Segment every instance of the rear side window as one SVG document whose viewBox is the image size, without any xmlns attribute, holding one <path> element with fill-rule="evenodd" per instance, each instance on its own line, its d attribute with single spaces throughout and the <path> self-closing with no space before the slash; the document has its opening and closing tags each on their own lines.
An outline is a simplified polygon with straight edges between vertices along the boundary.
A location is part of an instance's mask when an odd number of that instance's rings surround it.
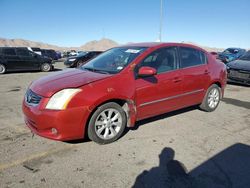
<svg viewBox="0 0 250 188">
<path fill-rule="evenodd" d="M 8 55 L 14 55 L 12 56 L 16 55 L 15 50 L 14 48 L 6 48 L 8 49 L 3 49 L 3 54 Z"/>
<path fill-rule="evenodd" d="M 16 49 L 17 55 L 22 56 L 29 56 L 29 51 L 24 49 L 17 49 L 17 51 Z"/>
<path fill-rule="evenodd" d="M 177 62 L 176 47 L 169 47 L 167 48 L 162 48 L 155 51 L 145 58 L 138 68 L 139 68 L 143 66 L 148 66 L 156 69 L 158 74 L 160 73 L 167 72 L 173 70 L 175 70 L 177 66 Z"/>
<path fill-rule="evenodd" d="M 204 64 L 206 64 L 207 60 L 205 53 L 202 52 L 198 50 L 192 48 L 180 47 L 180 58 L 181 62 L 180 67 L 183 68 L 189 67 L 196 66 Z"/>
</svg>

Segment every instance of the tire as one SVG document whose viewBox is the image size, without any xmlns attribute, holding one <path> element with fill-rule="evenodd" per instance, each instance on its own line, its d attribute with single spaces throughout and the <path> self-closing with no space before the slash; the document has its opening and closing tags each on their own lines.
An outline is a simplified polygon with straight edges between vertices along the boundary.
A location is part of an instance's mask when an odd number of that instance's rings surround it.
<svg viewBox="0 0 250 188">
<path fill-rule="evenodd" d="M 49 72 L 52 68 L 51 64 L 47 63 L 43 63 L 41 66 L 41 71 L 44 72 Z"/>
<path fill-rule="evenodd" d="M 124 131 L 127 121 L 126 114 L 122 107 L 116 103 L 112 102 L 109 102 L 97 108 L 97 109 L 93 114 L 90 119 L 88 126 L 88 137 L 93 141 L 99 144 L 106 144 L 111 143 L 115 141 L 121 136 Z"/>
<path fill-rule="evenodd" d="M 218 85 L 214 84 L 210 86 L 207 91 L 205 96 L 204 97 L 202 104 L 200 106 L 201 109 L 207 112 L 211 112 L 215 110 L 218 106 L 220 102 L 221 98 L 221 89 Z"/>
<path fill-rule="evenodd" d="M 0 74 L 4 74 L 6 71 L 6 67 L 2 64 L 0 64 Z"/>
</svg>

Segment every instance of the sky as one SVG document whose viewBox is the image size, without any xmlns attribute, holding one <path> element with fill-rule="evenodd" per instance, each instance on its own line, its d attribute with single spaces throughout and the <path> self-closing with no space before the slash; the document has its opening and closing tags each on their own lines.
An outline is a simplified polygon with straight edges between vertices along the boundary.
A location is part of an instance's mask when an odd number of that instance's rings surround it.
<svg viewBox="0 0 250 188">
<path fill-rule="evenodd" d="M 160 0 L 0 0 L 0 38 L 18 38 L 47 43 L 67 47 L 73 46 L 77 47 L 91 40 L 99 40 L 102 38 L 109 38 L 121 44 L 132 42 L 144 42 L 155 41 L 159 38 L 160 16 Z M 163 0 L 163 21 L 162 40 L 165 42 L 193 42 L 204 46 L 224 48 L 229 47 L 235 47 L 250 48 L 250 0 Z"/>
</svg>

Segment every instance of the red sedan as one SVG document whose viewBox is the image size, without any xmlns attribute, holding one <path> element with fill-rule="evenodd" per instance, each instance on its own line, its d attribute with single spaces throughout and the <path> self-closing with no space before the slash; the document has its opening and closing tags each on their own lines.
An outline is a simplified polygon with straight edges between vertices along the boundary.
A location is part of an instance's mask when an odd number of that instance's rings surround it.
<svg viewBox="0 0 250 188">
<path fill-rule="evenodd" d="M 56 140 L 71 140 L 83 138 L 87 136 L 92 140 L 98 143 L 103 144 L 110 143 L 118 139 L 122 134 L 126 126 L 133 127 L 136 121 L 179 109 L 194 105 L 199 105 L 201 109 L 210 112 L 215 110 L 223 96 L 226 83 L 227 72 L 224 64 L 216 60 L 211 54 L 200 48 L 192 45 L 172 43 L 141 43 L 113 48 L 107 51 L 78 69 L 72 69 L 53 74 L 39 79 L 33 82 L 28 89 L 23 102 L 23 111 L 26 123 L 33 132 L 44 137 Z"/>
</svg>

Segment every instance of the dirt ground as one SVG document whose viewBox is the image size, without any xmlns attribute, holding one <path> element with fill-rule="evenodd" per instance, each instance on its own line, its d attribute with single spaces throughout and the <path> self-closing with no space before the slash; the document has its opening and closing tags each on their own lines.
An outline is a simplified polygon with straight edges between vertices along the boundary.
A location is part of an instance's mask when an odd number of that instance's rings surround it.
<svg viewBox="0 0 250 188">
<path fill-rule="evenodd" d="M 99 145 L 91 141 L 83 140 L 76 142 L 58 142 L 32 135 L 24 123 L 21 109 L 21 105 L 24 94 L 31 81 L 49 73 L 34 72 L 0 74 L 0 178 L 0 187 L 105 187 L 190 187 L 242 187 L 250 187 L 250 87 L 237 85 L 228 85 L 225 92 L 225 97 L 215 112 L 207 113 L 193 107 L 138 122 L 136 127 L 128 130 L 124 136 L 114 143 L 107 145 Z M 57 70 L 64 68 L 63 63 L 56 63 Z"/>
</svg>

